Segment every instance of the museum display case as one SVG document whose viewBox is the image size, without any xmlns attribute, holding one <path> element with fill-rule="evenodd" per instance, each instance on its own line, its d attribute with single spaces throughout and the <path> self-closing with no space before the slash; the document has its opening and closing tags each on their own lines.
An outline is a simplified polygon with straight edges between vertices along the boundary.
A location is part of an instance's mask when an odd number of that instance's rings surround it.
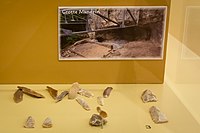
<svg viewBox="0 0 200 133">
<path fill-rule="evenodd" d="M 0 70 L 0 103 L 1 107 L 0 112 L 0 132 L 10 133 L 13 132 L 19 133 L 32 132 L 44 133 L 67 132 L 84 132 L 91 133 L 96 132 L 111 133 L 132 132 L 143 133 L 200 133 L 200 108 L 198 105 L 200 89 L 200 50 L 198 33 L 200 19 L 200 1 L 196 0 L 155 0 L 151 1 L 145 0 L 128 0 L 124 1 L 112 0 L 105 2 L 97 0 L 95 1 L 72 1 L 68 0 L 50 1 L 45 0 L 41 1 L 10 0 L 0 2 L 1 19 Z M 91 46 L 98 46 L 97 50 Z M 70 44 L 70 48 L 64 43 Z M 122 48 L 117 46 L 122 44 Z M 99 52 L 102 47 L 103 51 Z"/>
</svg>

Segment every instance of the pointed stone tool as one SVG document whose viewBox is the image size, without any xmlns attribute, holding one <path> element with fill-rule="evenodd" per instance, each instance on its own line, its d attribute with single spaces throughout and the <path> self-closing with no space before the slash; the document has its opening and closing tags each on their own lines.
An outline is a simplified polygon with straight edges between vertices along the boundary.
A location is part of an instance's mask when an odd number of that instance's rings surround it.
<svg viewBox="0 0 200 133">
<path fill-rule="evenodd" d="M 54 100 L 55 99 L 57 98 L 57 93 L 58 91 L 49 86 L 47 86 L 47 90 Z"/>
<path fill-rule="evenodd" d="M 53 126 L 52 121 L 48 116 L 43 123 L 42 127 L 43 126 L 45 128 L 51 128 Z"/>
<path fill-rule="evenodd" d="M 27 128 L 34 128 L 35 126 L 35 120 L 31 117 L 33 116 L 29 116 L 26 121 L 24 127 Z"/>
<path fill-rule="evenodd" d="M 45 98 L 43 95 L 36 92 L 30 89 L 25 87 L 17 86 L 17 88 L 21 89 L 23 92 L 24 93 L 33 97 L 40 98 Z"/>
</svg>

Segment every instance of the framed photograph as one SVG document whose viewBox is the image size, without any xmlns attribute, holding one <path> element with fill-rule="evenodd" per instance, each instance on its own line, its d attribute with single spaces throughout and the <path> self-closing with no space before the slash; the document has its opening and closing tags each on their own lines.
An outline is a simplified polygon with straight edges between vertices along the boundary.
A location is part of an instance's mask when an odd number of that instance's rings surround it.
<svg viewBox="0 0 200 133">
<path fill-rule="evenodd" d="M 59 60 L 162 60 L 163 56 L 165 35 L 165 31 L 167 11 L 167 6 L 127 6 L 123 7 L 117 6 L 119 7 L 58 7 L 58 35 L 59 43 L 58 47 Z"/>
</svg>

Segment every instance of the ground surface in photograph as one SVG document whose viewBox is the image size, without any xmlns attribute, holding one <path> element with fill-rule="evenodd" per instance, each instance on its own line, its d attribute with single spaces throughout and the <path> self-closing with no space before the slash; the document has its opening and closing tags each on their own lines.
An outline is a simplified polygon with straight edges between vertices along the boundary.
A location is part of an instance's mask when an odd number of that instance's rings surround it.
<svg viewBox="0 0 200 133">
<path fill-rule="evenodd" d="M 98 43 L 92 42 L 94 43 L 86 42 L 88 43 L 79 44 L 67 49 L 64 49 L 62 53 L 62 57 L 67 58 L 160 58 L 161 54 L 161 47 L 159 43 L 154 43 L 151 41 L 130 41 L 132 42 L 127 42 L 123 44 L 118 43 L 106 42 Z"/>
</svg>

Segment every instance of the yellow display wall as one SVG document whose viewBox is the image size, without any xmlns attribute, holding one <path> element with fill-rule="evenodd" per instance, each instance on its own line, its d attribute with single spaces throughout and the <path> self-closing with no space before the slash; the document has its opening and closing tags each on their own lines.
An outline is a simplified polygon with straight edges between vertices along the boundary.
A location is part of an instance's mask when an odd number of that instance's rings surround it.
<svg viewBox="0 0 200 133">
<path fill-rule="evenodd" d="M 79 0 L 75 1 L 70 0 L 60 1 L 52 0 L 54 1 L 44 0 L 41 1 L 37 0 L 28 0 L 30 1 L 22 0 L 19 1 L 15 0 L 11 0 L 7 1 L 0 1 L 0 30 L 1 28 L 0 37 L 0 83 L 71 83 L 77 81 L 81 83 L 163 83 L 165 60 L 165 51 L 163 60 L 151 60 L 147 61 L 143 60 L 133 61 L 63 61 L 58 61 L 58 36 L 57 30 L 58 24 L 57 20 L 58 6 L 112 6 L 127 6 L 146 5 L 157 6 L 164 5 L 169 7 L 171 1 L 167 0 L 114 0 L 109 0 L 105 2 L 101 0 L 89 1 L 83 1 Z M 165 42 L 166 44 L 167 37 L 166 35 Z M 166 27 L 166 34 L 168 31 Z"/>
</svg>

